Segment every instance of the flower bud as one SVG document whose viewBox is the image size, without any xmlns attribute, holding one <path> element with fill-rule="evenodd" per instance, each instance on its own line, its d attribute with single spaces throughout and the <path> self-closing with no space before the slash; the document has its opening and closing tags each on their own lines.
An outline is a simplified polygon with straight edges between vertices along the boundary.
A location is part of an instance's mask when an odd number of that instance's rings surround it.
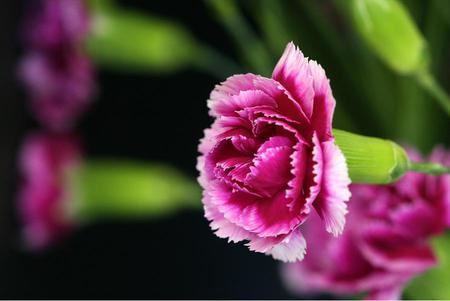
<svg viewBox="0 0 450 301">
<path fill-rule="evenodd" d="M 355 26 L 363 39 L 374 52 L 389 66 L 397 72 L 404 74 L 418 73 L 427 68 L 429 57 L 425 41 L 408 12 L 399 0 L 350 0 L 350 12 L 353 18 Z"/>
<path fill-rule="evenodd" d="M 169 20 L 141 14 L 134 11 L 125 11 L 110 5 L 91 5 L 91 14 L 92 29 L 87 41 L 88 52 L 98 63 L 108 67 L 127 70 L 131 69 L 160 72 L 168 72 L 177 70 L 193 63 L 197 58 L 198 44 L 186 28 Z"/>
<path fill-rule="evenodd" d="M 73 201 L 68 204 L 70 213 L 80 220 L 85 221 L 102 219 L 131 218 L 138 218 L 164 215 L 182 208 L 199 206 L 201 197 L 199 188 L 195 181 L 190 179 L 175 169 L 165 165 L 157 164 L 146 164 L 123 161 L 102 160 L 84 162 L 71 179 L 73 195 Z"/>
<path fill-rule="evenodd" d="M 346 132 L 341 130 L 334 129 L 333 132 L 336 143 L 343 153 L 346 159 L 349 175 L 353 183 L 384 184 L 394 182 L 406 173 L 409 169 L 410 165 L 410 161 L 405 151 L 397 144 L 389 140 L 363 136 Z"/>
</svg>

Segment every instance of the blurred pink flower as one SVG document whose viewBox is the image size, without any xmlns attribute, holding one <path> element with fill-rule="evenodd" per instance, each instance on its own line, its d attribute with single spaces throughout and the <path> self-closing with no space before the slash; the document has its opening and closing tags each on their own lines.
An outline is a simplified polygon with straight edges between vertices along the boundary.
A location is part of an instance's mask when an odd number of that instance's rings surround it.
<svg viewBox="0 0 450 301">
<path fill-rule="evenodd" d="M 198 160 L 199 181 L 204 189 L 203 200 L 205 215 L 216 235 L 234 242 L 248 240 L 250 250 L 271 254 L 274 258 L 286 261 L 295 261 L 303 258 L 306 244 L 301 232 L 301 225 L 314 209 L 319 213 L 328 232 L 338 235 L 343 229 L 346 211 L 346 202 L 350 196 L 348 186 L 350 182 L 344 157 L 334 142 L 332 134 L 332 119 L 335 103 L 328 80 L 323 69 L 314 61 L 308 60 L 291 42 L 273 71 L 272 79 L 252 74 L 234 75 L 212 91 L 209 102 L 210 114 L 216 118 L 211 128 L 207 129 L 199 147 L 201 155 Z"/>
<path fill-rule="evenodd" d="M 351 185 L 352 196 L 349 206 L 346 228 L 340 237 L 334 238 L 320 228 L 318 217 L 311 217 L 305 224 L 304 233 L 309 242 L 308 252 L 303 262 L 283 265 L 283 274 L 289 287 L 298 292 L 328 292 L 338 294 L 347 294 L 368 293 L 368 299 L 395 299 L 399 298 L 406 283 L 413 278 L 436 264 L 436 259 L 428 239 L 443 232 L 450 224 L 450 175 L 436 176 L 414 173 L 409 173 L 396 183 L 384 186 Z M 437 147 L 428 160 L 437 163 L 450 164 L 450 153 L 446 153 L 443 149 Z M 414 161 L 421 161 L 420 156 L 410 150 L 409 155 Z"/>
<path fill-rule="evenodd" d="M 31 107 L 37 119 L 50 129 L 57 131 L 69 130 L 92 101 L 94 86 L 94 70 L 88 57 L 83 51 L 83 41 L 88 32 L 89 21 L 84 1 L 76 0 L 38 0 L 33 2 L 25 21 L 24 36 L 26 51 L 19 67 L 19 76 L 27 88 L 31 103 Z"/>
<path fill-rule="evenodd" d="M 20 170 L 22 178 L 19 197 L 19 212 L 23 225 L 23 235 L 26 246 L 30 249 L 39 249 L 44 248 L 56 241 L 74 228 L 75 224 L 67 215 L 65 211 L 67 203 L 70 197 L 70 187 L 65 187 L 68 174 L 76 168 L 80 162 L 81 158 L 80 146 L 76 138 L 69 136 L 52 135 L 39 133 L 27 137 L 22 147 L 20 158 Z"/>
</svg>

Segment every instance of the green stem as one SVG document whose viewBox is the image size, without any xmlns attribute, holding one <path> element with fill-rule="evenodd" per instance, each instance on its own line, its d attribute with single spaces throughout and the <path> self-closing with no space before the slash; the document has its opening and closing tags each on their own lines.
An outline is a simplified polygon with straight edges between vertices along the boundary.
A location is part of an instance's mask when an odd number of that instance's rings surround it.
<svg viewBox="0 0 450 301">
<path fill-rule="evenodd" d="M 410 171 L 418 172 L 421 173 L 425 173 L 429 174 L 436 175 L 450 174 L 450 167 L 443 166 L 439 164 L 433 163 L 423 163 L 411 162 L 410 165 Z"/>
<path fill-rule="evenodd" d="M 450 118 L 450 98 L 446 92 L 442 88 L 430 72 L 425 72 L 419 75 L 415 78 L 421 86 L 427 91 L 444 110 Z"/>
<path fill-rule="evenodd" d="M 287 24 L 288 17 L 288 13 L 285 8 L 286 2 L 269 0 L 260 0 L 258 3 L 258 9 L 252 9 L 254 16 L 260 27 L 264 38 L 269 46 L 272 53 L 277 56 L 281 54 L 289 41 L 294 40 L 292 31 L 292 27 Z"/>
<path fill-rule="evenodd" d="M 228 32 L 234 39 L 246 62 L 257 72 L 264 75 L 270 75 L 272 67 L 271 56 L 263 43 L 254 32 L 241 13 L 240 8 L 234 0 L 206 0 L 206 2 L 209 6 L 216 14 L 219 20 Z"/>
<path fill-rule="evenodd" d="M 242 73 L 242 69 L 235 61 L 218 51 L 211 47 L 207 45 L 201 45 L 199 48 L 199 54 L 196 59 L 193 63 L 194 67 L 211 75 L 221 80 L 222 80 L 233 74 Z"/>
</svg>

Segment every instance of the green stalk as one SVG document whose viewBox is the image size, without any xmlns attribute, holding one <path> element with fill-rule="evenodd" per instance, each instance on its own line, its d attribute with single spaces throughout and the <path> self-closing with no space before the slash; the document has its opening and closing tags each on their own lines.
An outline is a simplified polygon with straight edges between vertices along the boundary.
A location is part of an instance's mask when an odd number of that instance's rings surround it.
<svg viewBox="0 0 450 301">
<path fill-rule="evenodd" d="M 261 28 L 264 37 L 273 52 L 277 57 L 283 51 L 289 41 L 294 40 L 292 31 L 292 27 L 288 26 L 287 21 L 288 13 L 285 9 L 286 1 L 258 0 L 258 5 L 256 10 L 252 9 L 255 13 L 255 18 Z"/>
<path fill-rule="evenodd" d="M 431 73 L 427 71 L 421 73 L 416 76 L 416 79 L 419 85 L 421 85 L 424 90 L 428 92 L 437 103 L 444 111 L 450 118 L 450 98 L 445 91 L 439 84 Z"/>
<path fill-rule="evenodd" d="M 399 130 L 398 136 L 407 143 L 416 146 L 424 153 L 428 153 L 437 140 L 442 136 L 442 125 L 445 129 L 446 118 L 439 113 L 440 107 L 433 103 L 430 97 L 418 83 L 416 77 L 403 77 L 399 79 L 399 90 L 401 94 L 402 106 L 402 118 L 397 118 L 398 124 L 396 128 Z M 434 74 L 440 75 L 441 67 L 440 62 L 445 58 L 444 43 L 446 36 L 446 29 L 443 18 L 440 15 L 438 4 L 443 1 L 436 0 L 431 0 L 427 2 L 419 1 L 409 1 L 408 6 L 409 10 L 414 12 L 417 17 L 426 10 L 424 32 L 432 59 L 429 66 Z M 430 124 L 433 124 L 434 131 L 429 130 Z"/>
<path fill-rule="evenodd" d="M 413 171 L 421 173 L 426 173 L 434 175 L 437 175 L 450 174 L 450 167 L 443 166 L 439 164 L 431 163 L 422 163 L 412 162 L 410 165 L 410 170 Z"/>
<path fill-rule="evenodd" d="M 397 113 L 402 118 L 392 118 L 397 123 L 393 126 L 396 131 L 395 136 L 405 143 L 416 146 L 423 152 L 427 151 L 427 146 L 433 141 L 430 136 L 429 131 L 429 108 L 431 103 L 425 97 L 425 93 L 412 77 L 398 76 L 396 79 L 398 97 L 397 101 L 399 106 L 402 110 Z"/>
<path fill-rule="evenodd" d="M 207 45 L 200 45 L 198 49 L 198 54 L 196 59 L 192 63 L 194 67 L 219 79 L 222 80 L 234 74 L 242 73 L 242 68 L 233 60 L 222 53 L 211 47 Z"/>
<path fill-rule="evenodd" d="M 376 126 L 371 122 L 369 123 L 372 128 L 378 128 L 380 133 L 384 133 L 384 135 L 393 135 L 392 130 L 395 126 L 394 125 L 396 109 L 396 96 L 391 92 L 396 89 L 393 87 L 394 75 L 386 69 L 374 55 L 357 39 L 353 39 L 352 44 L 347 46 L 347 52 L 352 51 L 345 56 L 345 60 L 341 64 L 352 82 L 353 89 L 360 89 L 361 96 L 370 107 Z M 335 0 L 333 3 L 337 10 L 347 21 L 351 29 L 355 30 L 351 12 L 351 2 L 347 0 Z"/>
<path fill-rule="evenodd" d="M 271 56 L 260 39 L 256 35 L 251 28 L 242 15 L 238 6 L 234 0 L 206 0 L 206 2 L 209 6 L 216 14 L 219 20 L 228 32 L 234 39 L 238 47 L 246 62 L 258 73 L 265 75 L 271 75 L 272 65 Z"/>
</svg>

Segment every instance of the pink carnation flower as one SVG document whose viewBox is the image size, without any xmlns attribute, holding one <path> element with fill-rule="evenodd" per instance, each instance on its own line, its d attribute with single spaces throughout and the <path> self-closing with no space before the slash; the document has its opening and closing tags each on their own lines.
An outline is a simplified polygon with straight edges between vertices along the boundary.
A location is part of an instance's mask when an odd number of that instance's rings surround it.
<svg viewBox="0 0 450 301">
<path fill-rule="evenodd" d="M 69 188 L 64 185 L 69 173 L 80 163 L 81 155 L 79 143 L 75 138 L 68 136 L 53 136 L 40 133 L 28 136 L 25 141 L 21 152 L 20 161 L 22 180 L 19 198 L 19 209 L 20 217 L 24 226 L 23 233 L 26 246 L 32 249 L 41 249 L 56 241 L 74 228 L 76 224 L 65 214 L 66 204 L 70 197 Z"/>
<path fill-rule="evenodd" d="M 89 59 L 82 49 L 82 42 L 88 32 L 89 25 L 87 12 L 83 1 L 75 0 L 40 0 L 32 3 L 37 4 L 31 7 L 26 19 L 24 31 L 26 53 L 19 66 L 19 76 L 27 88 L 31 99 L 31 107 L 38 120 L 51 129 L 59 131 L 67 130 L 74 126 L 75 122 L 86 109 L 91 102 L 94 88 L 94 71 Z"/>
<path fill-rule="evenodd" d="M 314 216 L 305 223 L 304 234 L 309 241 L 309 249 L 304 261 L 284 266 L 284 277 L 287 283 L 293 290 L 301 292 L 329 292 L 337 294 L 355 294 L 367 292 L 369 299 L 396 299 L 400 297 L 403 288 L 409 280 L 436 264 L 436 259 L 428 239 L 441 233 L 450 226 L 450 176 L 433 176 L 415 173 L 409 173 L 396 183 L 384 186 L 351 185 L 352 197 L 350 202 L 346 228 L 339 238 L 332 237 L 319 227 L 320 220 Z M 430 155 L 429 162 L 450 164 L 450 154 L 438 148 Z M 416 153 L 408 152 L 413 161 L 422 161 Z"/>
<path fill-rule="evenodd" d="M 234 75 L 212 91 L 208 105 L 215 120 L 211 128 L 207 129 L 199 147 L 201 154 L 198 160 L 199 181 L 204 189 L 203 200 L 205 215 L 216 235 L 234 242 L 247 240 L 250 250 L 271 254 L 274 258 L 286 261 L 302 260 L 307 243 L 302 234 L 301 226 L 313 210 L 318 212 L 327 231 L 337 235 L 343 230 L 346 211 L 346 202 L 350 196 L 348 186 L 350 182 L 344 157 L 334 142 L 332 134 L 332 120 L 335 103 L 328 80 L 323 69 L 314 61 L 309 60 L 290 42 L 273 72 L 272 79 L 252 74 Z"/>
</svg>

